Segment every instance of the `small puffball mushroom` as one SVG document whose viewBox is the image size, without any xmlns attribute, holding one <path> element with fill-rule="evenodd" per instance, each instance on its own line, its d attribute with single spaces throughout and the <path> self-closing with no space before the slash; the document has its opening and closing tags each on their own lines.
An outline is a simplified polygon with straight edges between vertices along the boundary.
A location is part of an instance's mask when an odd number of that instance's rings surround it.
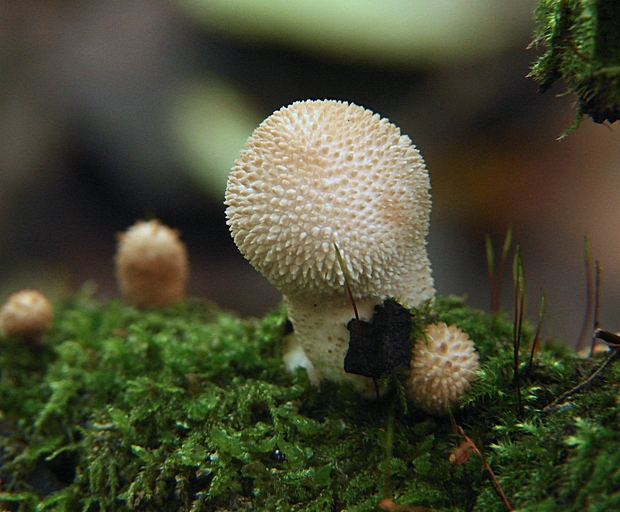
<svg viewBox="0 0 620 512">
<path fill-rule="evenodd" d="M 416 340 L 412 349 L 412 356 L 410 366 L 410 373 L 405 383 L 406 393 L 410 400 L 429 412 L 434 413 L 446 412 L 449 407 L 455 404 L 469 386 L 471 381 L 476 378 L 476 371 L 480 368 L 478 355 L 475 350 L 473 342 L 462 330 L 454 325 L 448 326 L 442 322 L 428 326 L 426 330 L 426 340 Z"/>
<path fill-rule="evenodd" d="M 370 378 L 344 373 L 343 362 L 348 348 L 349 334 L 346 326 L 355 313 L 345 288 L 345 274 L 362 320 L 372 321 L 374 306 L 391 297 L 406 307 L 415 307 L 435 296 L 426 246 L 431 204 L 429 178 L 421 155 L 408 137 L 401 134 L 399 128 L 377 114 L 354 104 L 334 100 L 308 101 L 294 103 L 277 111 L 261 123 L 250 137 L 231 171 L 226 189 L 227 221 L 236 244 L 251 264 L 282 292 L 298 342 L 321 379 L 339 380 L 350 379 L 361 392 L 374 389 Z M 338 260 L 336 246 L 341 256 L 343 265 Z"/>
<path fill-rule="evenodd" d="M 138 306 L 149 306 L 166 307 L 182 300 L 185 295 L 185 287 L 188 275 L 188 259 L 185 245 L 180 241 L 179 232 L 164 225 L 158 220 L 139 221 L 124 233 L 118 235 L 118 246 L 115 260 L 117 280 L 123 297 L 129 302 Z"/>
<path fill-rule="evenodd" d="M 0 331 L 4 337 L 18 337 L 36 340 L 40 339 L 50 329 L 53 319 L 53 311 L 52 304 L 43 293 L 37 290 L 29 289 L 25 289 L 11 295 L 0 310 Z"/>
</svg>

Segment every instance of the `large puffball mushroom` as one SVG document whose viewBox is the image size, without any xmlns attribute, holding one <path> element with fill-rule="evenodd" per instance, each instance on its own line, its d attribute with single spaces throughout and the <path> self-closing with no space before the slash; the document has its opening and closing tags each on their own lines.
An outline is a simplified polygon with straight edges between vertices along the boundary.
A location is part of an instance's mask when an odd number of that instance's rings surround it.
<svg viewBox="0 0 620 512">
<path fill-rule="evenodd" d="M 433 413 L 447 412 L 448 408 L 455 404 L 476 377 L 476 372 L 480 368 L 478 355 L 474 347 L 473 341 L 459 328 L 455 325 L 448 326 L 442 322 L 427 326 L 425 339 L 416 340 L 412 349 L 412 356 L 410 366 L 410 373 L 405 383 L 406 392 L 409 399 L 427 411 Z"/>
<path fill-rule="evenodd" d="M 358 105 L 331 100 L 294 103 L 277 111 L 261 123 L 250 137 L 230 173 L 226 191 L 227 219 L 234 241 L 249 262 L 283 293 L 297 341 L 321 379 L 341 380 L 348 378 L 362 391 L 373 387 L 370 378 L 345 374 L 342 364 L 348 348 L 349 334 L 346 326 L 355 313 L 345 289 L 345 275 L 362 320 L 371 321 L 375 306 L 392 297 L 406 307 L 415 307 L 435 296 L 426 246 L 431 204 L 429 177 L 422 157 L 409 138 L 386 119 Z M 337 256 L 336 246 L 341 256 L 342 266 Z"/>
<path fill-rule="evenodd" d="M 53 319 L 53 308 L 51 303 L 47 297 L 40 291 L 31 289 L 24 289 L 11 295 L 0 310 L 0 331 L 4 337 L 16 337 L 37 340 L 41 338 L 50 329 Z"/>
<path fill-rule="evenodd" d="M 148 306 L 165 307 L 181 301 L 185 295 L 185 288 L 188 275 L 188 261 L 186 248 L 179 238 L 179 232 L 164 225 L 158 219 L 149 221 L 140 221 L 118 236 L 118 246 L 115 260 L 117 280 L 123 297 L 126 301 L 138 306 Z"/>
</svg>

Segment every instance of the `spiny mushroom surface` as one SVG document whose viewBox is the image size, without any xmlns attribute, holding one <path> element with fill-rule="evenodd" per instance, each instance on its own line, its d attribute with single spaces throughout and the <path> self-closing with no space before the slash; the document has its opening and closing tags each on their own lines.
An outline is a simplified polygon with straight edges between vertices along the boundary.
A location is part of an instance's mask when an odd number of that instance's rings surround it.
<svg viewBox="0 0 620 512">
<path fill-rule="evenodd" d="M 51 303 L 47 297 L 41 292 L 37 290 L 25 289 L 11 295 L 0 310 L 0 331 L 4 337 L 21 337 L 36 340 L 40 338 L 50 329 L 53 319 L 53 308 Z"/>
<path fill-rule="evenodd" d="M 455 325 L 448 326 L 442 322 L 428 326 L 426 332 L 426 340 L 421 339 L 416 341 L 413 348 L 409 375 L 405 383 L 407 395 L 412 401 L 427 411 L 434 413 L 446 412 L 449 407 L 455 404 L 476 377 L 476 371 L 480 368 L 478 355 L 471 340 L 468 335 Z"/>
<path fill-rule="evenodd" d="M 123 297 L 130 303 L 140 306 L 169 306 L 183 299 L 188 273 L 188 265 L 186 248 L 179 238 L 179 232 L 164 225 L 158 220 L 139 221 L 124 233 L 118 235 L 118 246 L 115 258 L 117 280 Z"/>
<path fill-rule="evenodd" d="M 363 320 L 371 320 L 374 306 L 391 297 L 407 307 L 415 307 L 435 296 L 425 238 L 428 232 L 430 208 L 429 179 L 422 157 L 409 138 L 401 134 L 399 128 L 377 114 L 354 104 L 332 100 L 295 103 L 272 114 L 251 135 L 230 173 L 226 191 L 227 219 L 234 241 L 246 258 L 282 292 L 298 340 L 320 377 L 338 380 L 345 378 L 343 367 L 349 336 L 346 326 L 354 311 L 345 290 L 345 275 L 337 257 L 336 246 L 341 254 L 346 278 Z M 350 376 L 363 389 L 371 379 Z"/>
</svg>

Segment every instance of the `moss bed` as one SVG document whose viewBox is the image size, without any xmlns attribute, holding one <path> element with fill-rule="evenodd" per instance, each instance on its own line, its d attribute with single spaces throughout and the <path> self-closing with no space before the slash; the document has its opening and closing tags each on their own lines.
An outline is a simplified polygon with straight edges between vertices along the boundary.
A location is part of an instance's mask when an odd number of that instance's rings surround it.
<svg viewBox="0 0 620 512">
<path fill-rule="evenodd" d="M 338 511 L 379 511 L 381 498 L 390 498 L 392 510 L 507 511 L 480 458 L 473 454 L 458 467 L 448 460 L 458 443 L 449 416 L 431 416 L 407 403 L 397 382 L 381 400 L 359 398 L 343 385 L 327 384 L 319 391 L 310 384 L 304 369 L 290 375 L 283 368 L 280 345 L 286 330 L 286 314 L 283 308 L 260 319 L 240 319 L 203 301 L 189 301 L 169 309 L 141 311 L 115 301 L 100 303 L 85 292 L 56 306 L 55 325 L 42 345 L 2 339 L 0 358 L 0 502 L 3 510 L 102 510 L 222 511 L 245 510 Z M 458 298 L 437 299 L 433 313 L 413 312 L 417 323 L 438 319 L 459 325 L 474 340 L 482 362 L 480 376 L 454 412 L 455 421 L 483 452 L 514 509 L 526 511 L 620 511 L 619 367 L 611 363 L 601 377 L 556 407 L 542 410 L 557 397 L 586 379 L 603 359 L 582 359 L 560 344 L 544 342 L 527 376 L 528 351 L 524 349 L 520 363 L 522 410 L 513 383 L 513 325 L 502 314 L 490 315 L 469 308 Z M 532 339 L 532 331 L 526 329 L 524 344 Z"/>
</svg>

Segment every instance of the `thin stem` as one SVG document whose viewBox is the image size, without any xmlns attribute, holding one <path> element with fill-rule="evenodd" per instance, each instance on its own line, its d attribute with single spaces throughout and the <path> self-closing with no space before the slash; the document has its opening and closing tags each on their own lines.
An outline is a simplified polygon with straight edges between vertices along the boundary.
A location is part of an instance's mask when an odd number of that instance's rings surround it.
<svg viewBox="0 0 620 512">
<path fill-rule="evenodd" d="M 516 248 L 513 266 L 514 296 L 514 311 L 513 334 L 514 370 L 513 383 L 517 391 L 518 407 L 520 413 L 523 409 L 520 389 L 519 366 L 519 360 L 521 337 L 524 316 L 525 302 L 524 279 L 522 261 L 520 255 L 520 249 L 518 245 Z"/>
<path fill-rule="evenodd" d="M 532 343 L 531 353 L 527 370 L 528 376 L 531 371 L 533 364 L 534 355 L 536 352 L 542 328 L 545 313 L 546 309 L 546 305 L 545 294 L 541 290 L 541 304 L 539 316 L 539 320 L 537 328 L 534 339 Z"/>
<path fill-rule="evenodd" d="M 495 270 L 494 255 L 493 246 L 491 238 L 489 234 L 485 234 L 485 247 L 487 263 L 487 267 L 489 283 L 490 293 L 490 312 L 495 313 L 494 307 L 496 302 L 496 286 L 494 270 Z"/>
<path fill-rule="evenodd" d="M 505 263 L 507 259 L 510 248 L 512 241 L 512 226 L 509 226 L 507 230 L 501 255 L 500 260 L 498 271 L 496 279 L 496 301 L 493 312 L 499 311 L 501 300 L 502 291 L 503 285 L 503 279 Z"/>
<path fill-rule="evenodd" d="M 342 257 L 338 247 L 334 241 L 334 246 L 336 253 L 337 259 L 342 272 L 343 272 L 345 288 L 350 299 L 352 304 L 356 320 L 359 324 L 360 320 L 359 315 L 355 301 L 350 287 L 347 278 L 344 261 Z"/>
<path fill-rule="evenodd" d="M 362 343 L 363 339 L 361 336 L 361 326 L 360 319 L 357 307 L 349 284 L 347 279 L 347 275 L 343 258 L 336 243 L 334 241 L 334 247 L 339 265 L 343 273 L 345 288 L 350 299 L 352 304 L 357 325 L 358 331 L 360 334 L 360 343 Z M 378 382 L 376 378 L 372 376 L 372 379 L 376 395 L 378 401 L 381 401 L 381 397 Z"/>
<path fill-rule="evenodd" d="M 455 435 L 456 443 L 457 447 L 458 447 L 460 443 L 459 439 L 458 426 L 455 419 L 452 409 L 448 406 L 448 411 L 451 424 L 453 432 L 454 437 Z"/>
<path fill-rule="evenodd" d="M 601 278 L 601 268 L 598 259 L 595 263 L 595 290 L 594 309 L 593 332 L 595 332 L 600 328 L 599 319 L 600 288 Z M 591 347 L 589 356 L 590 358 L 593 356 L 596 343 L 596 338 L 593 334 L 592 338 Z"/>
<path fill-rule="evenodd" d="M 394 425 L 394 412 L 392 407 L 388 419 L 388 423 L 386 431 L 386 436 L 385 447 L 386 453 L 385 457 L 384 480 L 383 496 L 386 498 L 390 495 L 390 468 L 392 459 L 393 447 Z"/>
<path fill-rule="evenodd" d="M 578 351 L 582 349 L 584 344 L 590 321 L 592 314 L 592 310 L 593 296 L 592 292 L 593 288 L 593 269 L 591 253 L 589 240 L 586 235 L 584 238 L 584 258 L 586 273 L 586 309 L 583 323 L 581 331 L 574 350 Z"/>
<path fill-rule="evenodd" d="M 504 269 L 505 265 L 512 241 L 512 226 L 507 229 L 497 272 L 495 274 L 495 263 L 493 247 L 491 237 L 487 234 L 485 238 L 485 245 L 491 296 L 490 303 L 490 312 L 495 313 L 499 310 L 501 302 L 503 279 Z"/>
<path fill-rule="evenodd" d="M 459 426 L 459 431 L 465 440 L 467 442 L 471 444 L 472 448 L 480 458 L 486 470 L 489 474 L 496 490 L 500 496 L 502 500 L 506 506 L 509 512 L 514 512 L 515 509 L 511 505 L 498 480 L 490 466 L 487 462 L 482 452 L 478 448 L 474 442 L 465 434 L 463 429 Z"/>
</svg>

